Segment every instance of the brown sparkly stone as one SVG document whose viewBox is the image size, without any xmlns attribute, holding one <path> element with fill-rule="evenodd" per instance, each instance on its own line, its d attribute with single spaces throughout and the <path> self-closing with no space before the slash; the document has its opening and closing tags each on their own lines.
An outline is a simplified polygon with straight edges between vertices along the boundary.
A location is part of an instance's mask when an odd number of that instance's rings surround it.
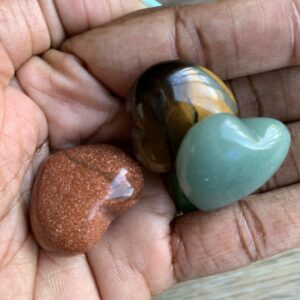
<svg viewBox="0 0 300 300">
<path fill-rule="evenodd" d="M 141 170 L 135 162 L 123 152 L 115 147 L 107 145 L 90 145 L 86 146 L 80 146 L 72 149 L 59 152 L 49 157 L 40 169 L 32 191 L 30 213 L 32 229 L 37 240 L 41 247 L 47 250 L 65 254 L 74 254 L 88 251 L 103 234 L 113 220 L 137 202 L 141 190 L 143 186 L 143 178 Z"/>
</svg>

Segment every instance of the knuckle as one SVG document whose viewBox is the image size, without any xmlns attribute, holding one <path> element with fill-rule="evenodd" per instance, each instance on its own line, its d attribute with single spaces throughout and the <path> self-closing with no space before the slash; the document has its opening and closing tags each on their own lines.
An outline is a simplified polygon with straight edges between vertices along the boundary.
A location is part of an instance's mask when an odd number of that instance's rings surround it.
<svg viewBox="0 0 300 300">
<path fill-rule="evenodd" d="M 193 61 L 197 63 L 200 61 L 202 65 L 206 65 L 208 60 L 206 56 L 208 55 L 207 47 L 206 46 L 205 37 L 201 28 L 195 24 L 193 18 L 188 15 L 184 8 L 175 5 L 171 7 L 174 23 L 173 22 L 174 41 L 174 45 L 175 51 L 177 58 L 179 58 Z"/>
<path fill-rule="evenodd" d="M 183 235 L 181 231 L 175 230 L 174 231 L 172 235 L 171 247 L 172 251 L 172 260 L 174 277 L 178 283 L 179 282 L 183 281 L 185 277 L 186 278 L 188 271 L 185 270 L 190 270 L 190 263 L 188 249 L 188 245 L 186 244 L 186 240 Z"/>
<path fill-rule="evenodd" d="M 289 33 L 290 31 L 289 38 L 289 43 L 290 53 L 288 61 L 288 65 L 292 65 L 299 61 L 299 55 L 298 42 L 297 44 L 298 38 L 298 30 L 300 18 L 300 14 L 299 1 L 291 0 L 289 10 L 289 16 L 288 16 L 290 20 Z"/>
<path fill-rule="evenodd" d="M 235 217 L 236 233 L 237 231 L 238 242 L 247 259 L 249 263 L 259 261 L 267 256 L 267 238 L 262 221 L 255 211 L 251 206 L 247 200 L 243 200 L 234 205 L 233 208 Z"/>
</svg>

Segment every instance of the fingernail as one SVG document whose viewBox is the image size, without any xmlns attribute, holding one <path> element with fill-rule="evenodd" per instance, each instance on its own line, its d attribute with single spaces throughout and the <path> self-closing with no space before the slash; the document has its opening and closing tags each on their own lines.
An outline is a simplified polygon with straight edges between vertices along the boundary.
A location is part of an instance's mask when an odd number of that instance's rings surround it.
<svg viewBox="0 0 300 300">
<path fill-rule="evenodd" d="M 155 0 L 143 0 L 146 5 L 150 7 L 157 7 L 162 5 L 161 3 Z"/>
</svg>

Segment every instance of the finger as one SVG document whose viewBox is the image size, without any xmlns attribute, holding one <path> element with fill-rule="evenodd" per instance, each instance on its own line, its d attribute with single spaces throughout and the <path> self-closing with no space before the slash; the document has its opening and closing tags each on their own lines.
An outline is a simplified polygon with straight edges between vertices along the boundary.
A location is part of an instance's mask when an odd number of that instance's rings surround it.
<svg viewBox="0 0 300 300">
<path fill-rule="evenodd" d="M 147 3 L 141 0 L 131 0 L 127 1 L 113 0 L 79 0 L 81 1 L 67 0 L 62 1 L 60 0 L 51 1 L 47 0 L 41 0 L 40 5 L 49 28 L 50 34 L 52 38 L 52 42 L 54 47 L 60 44 L 64 40 L 65 36 L 71 36 L 102 25 L 113 20 L 136 10 L 148 8 Z"/>
<path fill-rule="evenodd" d="M 174 216 L 175 212 L 174 206 L 164 189 L 159 179 L 151 175 L 146 178 L 147 185 L 144 190 L 140 202 L 136 205 L 120 218 L 113 222 L 104 236 L 99 242 L 88 254 L 88 258 L 96 278 L 101 295 L 105 299 L 119 299 L 146 300 L 150 299 L 151 295 L 159 294 L 174 283 L 170 244 L 170 229 L 169 225 Z"/>
<path fill-rule="evenodd" d="M 300 7 L 300 0 L 291 1 L 273 0 L 229 0 L 211 4 L 168 8 L 135 14 L 103 28 L 96 29 L 82 35 L 77 36 L 66 42 L 64 48 L 80 57 L 95 76 L 113 91 L 121 96 L 126 96 L 135 79 L 146 68 L 160 61 L 180 58 L 198 63 L 212 69 L 224 79 L 229 79 L 279 68 L 299 63 L 299 26 L 297 26 L 299 20 L 298 7 Z M 119 37 L 113 40 L 112 36 Z"/>
<path fill-rule="evenodd" d="M 57 149 L 65 148 L 86 142 L 110 142 L 127 138 L 130 131 L 130 121 L 129 116 L 126 112 L 124 107 L 117 98 L 110 94 L 80 63 L 73 55 L 63 53 L 56 50 L 50 50 L 41 57 L 33 57 L 19 69 L 17 76 L 22 87 L 26 92 L 38 105 L 43 110 L 48 122 L 50 144 L 52 148 Z"/>
<path fill-rule="evenodd" d="M 87 299 L 89 300 L 100 299 L 96 283 L 86 258 L 84 255 L 69 257 L 58 256 L 50 253 L 47 253 L 41 250 L 38 259 L 34 290 L 34 299 L 55 299 L 62 298 L 62 294 L 64 299 Z"/>
<path fill-rule="evenodd" d="M 245 200 L 223 209 L 210 213 L 197 212 L 192 214 L 188 214 L 175 220 L 172 241 L 174 268 L 175 277 L 180 281 L 188 280 L 194 278 L 227 271 L 244 266 L 252 262 L 266 258 L 280 252 L 300 245 L 299 219 L 300 207 L 299 197 L 300 185 L 296 185 L 260 195 L 252 195 Z"/>
<path fill-rule="evenodd" d="M 274 118 L 282 121 L 283 122 L 292 122 L 300 120 L 300 67 L 292 67 L 245 77 L 240 78 L 229 81 L 228 83 L 238 102 L 240 117 L 255 117 L 262 116 Z"/>
<path fill-rule="evenodd" d="M 94 77 L 89 74 L 74 56 L 62 53 L 56 50 L 49 50 L 42 58 L 38 57 L 34 57 L 27 62 L 18 72 L 18 78 L 21 85 L 28 95 L 35 101 L 45 114 L 48 122 L 50 143 L 51 147 L 57 149 L 64 148 L 83 143 L 92 138 L 97 142 L 118 140 L 128 137 L 130 129 L 129 117 L 124 108 L 116 97 L 112 96 Z"/>
<path fill-rule="evenodd" d="M 3 16 L 0 20 L 0 61 L 2 62 L 0 66 L 0 84 L 4 85 L 7 84 L 14 74 L 14 70 L 34 54 L 39 54 L 47 50 L 50 46 L 55 47 L 61 43 L 66 35 L 72 35 L 105 23 L 126 13 L 139 9 L 148 7 L 139 0 L 124 1 L 112 0 L 97 0 L 63 1 L 43 0 L 39 1 L 33 0 L 26 1 L 10 0 L 3 0 L 0 4 L 1 15 Z"/>
</svg>

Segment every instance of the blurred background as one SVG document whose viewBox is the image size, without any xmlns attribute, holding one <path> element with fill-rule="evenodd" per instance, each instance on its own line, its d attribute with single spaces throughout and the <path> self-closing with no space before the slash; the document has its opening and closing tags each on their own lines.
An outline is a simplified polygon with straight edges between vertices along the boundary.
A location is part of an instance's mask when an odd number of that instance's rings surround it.
<svg viewBox="0 0 300 300">
<path fill-rule="evenodd" d="M 235 271 L 224 274 L 213 276 L 192 281 L 179 285 L 153 300 L 300 300 L 300 249 L 295 249 L 288 252 L 283 253 L 270 259 L 256 263 L 248 267 Z M 162 5 L 180 4 L 188 4 L 215 1 L 213 0 L 161 0 Z"/>
</svg>

